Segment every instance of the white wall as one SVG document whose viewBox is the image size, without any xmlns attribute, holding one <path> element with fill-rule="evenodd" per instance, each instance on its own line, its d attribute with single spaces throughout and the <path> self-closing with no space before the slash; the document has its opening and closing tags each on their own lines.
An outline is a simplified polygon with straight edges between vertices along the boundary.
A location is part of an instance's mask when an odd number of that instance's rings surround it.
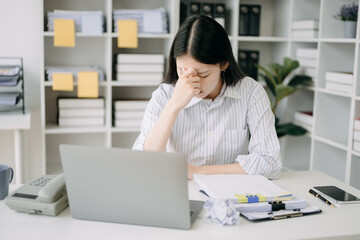
<svg viewBox="0 0 360 240">
<path fill-rule="evenodd" d="M 42 34 L 42 23 L 43 19 L 42 12 L 42 0 L 0 0 L 0 56 L 6 56 L 23 57 L 25 82 L 25 97 L 27 109 L 31 111 L 31 129 L 25 132 L 24 137 L 24 158 L 25 164 L 24 172 L 25 176 L 24 181 L 42 174 L 42 153 L 41 144 L 42 140 L 40 120 L 40 69 L 41 65 L 40 61 Z M 0 163 L 5 163 L 14 166 L 14 160 L 13 131 L 0 131 Z"/>
</svg>

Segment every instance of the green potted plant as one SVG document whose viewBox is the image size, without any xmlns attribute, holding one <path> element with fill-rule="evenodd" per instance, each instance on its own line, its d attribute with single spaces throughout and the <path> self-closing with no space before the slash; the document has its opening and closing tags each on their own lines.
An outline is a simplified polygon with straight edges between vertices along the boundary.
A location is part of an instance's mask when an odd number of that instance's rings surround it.
<svg viewBox="0 0 360 240">
<path fill-rule="evenodd" d="M 355 38 L 356 34 L 356 30 L 358 11 L 358 4 L 354 3 L 350 4 L 346 4 L 342 5 L 339 11 L 334 16 L 334 18 L 340 20 L 344 22 L 344 33 L 345 37 L 350 38 Z"/>
<path fill-rule="evenodd" d="M 297 136 L 305 134 L 307 131 L 303 127 L 290 123 L 281 124 L 279 119 L 276 115 L 276 109 L 280 101 L 286 97 L 293 93 L 301 86 L 307 86 L 312 83 L 312 79 L 310 76 L 302 75 L 293 75 L 294 70 L 299 67 L 299 62 L 288 57 L 284 57 L 282 65 L 278 63 L 273 63 L 268 65 L 268 69 L 262 66 L 257 66 L 260 71 L 259 75 L 265 82 L 268 89 L 267 90 L 273 112 L 275 116 L 275 125 L 278 137 L 281 137 L 287 134 L 290 135 Z"/>
</svg>

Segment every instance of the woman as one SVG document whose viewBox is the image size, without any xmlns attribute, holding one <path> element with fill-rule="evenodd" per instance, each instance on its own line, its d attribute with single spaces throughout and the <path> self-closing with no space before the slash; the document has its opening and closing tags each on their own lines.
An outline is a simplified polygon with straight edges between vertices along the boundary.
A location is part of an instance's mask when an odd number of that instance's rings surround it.
<svg viewBox="0 0 360 240">
<path fill-rule="evenodd" d="M 181 26 L 173 42 L 169 56 L 169 67 L 164 82 L 154 92 L 145 112 L 140 134 L 135 143 L 133 149 L 155 151 L 172 151 L 185 153 L 188 157 L 188 178 L 192 179 L 194 174 L 261 174 L 270 179 L 278 178 L 281 168 L 281 162 L 279 157 L 280 149 L 274 125 L 274 118 L 267 95 L 261 84 L 242 74 L 234 58 L 227 34 L 221 25 L 211 18 L 202 15 L 188 18 Z"/>
</svg>

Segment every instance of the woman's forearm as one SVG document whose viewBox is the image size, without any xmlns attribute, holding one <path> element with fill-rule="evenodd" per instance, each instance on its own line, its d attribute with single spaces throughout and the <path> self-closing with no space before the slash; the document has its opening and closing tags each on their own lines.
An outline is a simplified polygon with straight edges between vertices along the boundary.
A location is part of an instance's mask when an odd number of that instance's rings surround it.
<svg viewBox="0 0 360 240">
<path fill-rule="evenodd" d="M 232 164 L 220 165 L 197 166 L 188 165 L 188 177 L 189 179 L 193 179 L 193 174 L 202 174 L 206 175 L 213 174 L 247 174 L 240 164 L 236 163 Z"/>
<path fill-rule="evenodd" d="M 172 128 L 174 124 L 178 114 L 180 110 L 176 108 L 174 104 L 172 104 L 171 99 L 165 106 L 160 116 L 151 130 L 145 140 L 144 145 L 144 150 L 153 151 L 166 151 L 166 146 L 172 130 Z"/>
</svg>

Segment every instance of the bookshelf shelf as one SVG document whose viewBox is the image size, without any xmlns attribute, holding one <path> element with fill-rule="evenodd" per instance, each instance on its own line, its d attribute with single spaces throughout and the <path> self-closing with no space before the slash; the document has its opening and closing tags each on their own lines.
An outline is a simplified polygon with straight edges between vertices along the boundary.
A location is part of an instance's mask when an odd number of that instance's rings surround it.
<svg viewBox="0 0 360 240">
<path fill-rule="evenodd" d="M 83 133 L 106 133 L 107 129 L 106 127 L 76 127 L 78 128 L 72 127 L 60 127 L 56 124 L 47 124 L 46 127 L 45 133 L 48 134 L 64 134 Z"/>
<path fill-rule="evenodd" d="M 259 65 L 264 66 L 276 62 L 282 62 L 285 55 L 295 59 L 297 48 L 318 48 L 318 54 L 316 61 L 316 79 L 313 86 L 302 88 L 290 96 L 279 113 L 282 121 L 294 121 L 294 111 L 314 111 L 314 121 L 313 132 L 300 137 L 285 137 L 281 139 L 282 149 L 283 169 L 298 170 L 318 169 L 360 189 L 360 177 L 357 173 L 360 169 L 360 154 L 352 150 L 352 137 L 353 119 L 360 116 L 360 86 L 359 82 L 360 24 L 358 23 L 356 38 L 344 38 L 342 22 L 332 18 L 342 4 L 359 1 L 353 0 L 255 0 L 225 0 L 227 13 L 225 26 L 236 58 L 239 50 L 259 50 Z M 53 48 L 53 33 L 44 31 L 41 70 L 42 81 L 41 88 L 41 107 L 42 131 L 44 138 L 43 147 L 43 173 L 58 172 L 59 167 L 58 144 L 63 143 L 113 147 L 131 147 L 140 130 L 132 128 L 116 128 L 112 126 L 113 112 L 112 107 L 114 99 L 149 99 L 160 82 L 122 82 L 114 80 L 114 59 L 117 53 L 140 53 L 161 54 L 165 55 L 165 70 L 170 46 L 179 26 L 180 2 L 190 0 L 156 0 L 152 1 L 134 0 L 82 0 L 66 1 L 44 0 L 43 15 L 55 9 L 76 10 L 93 10 L 102 11 L 106 20 L 106 32 L 99 36 L 86 36 L 76 32 L 76 46 L 72 48 Z M 49 65 L 94 65 L 102 68 L 108 80 L 100 85 L 99 95 L 105 98 L 105 126 L 98 128 L 59 128 L 56 124 L 56 98 L 62 94 L 52 91 L 50 83 L 44 81 L 44 67 Z M 112 18 L 114 9 L 153 9 L 165 6 L 169 19 L 169 34 L 139 34 L 139 47 L 135 49 L 117 48 L 117 33 L 113 32 L 113 22 Z M 239 4 L 261 4 L 260 31 L 259 36 L 239 36 Z M 342 71 L 354 73 L 353 94 L 347 94 L 326 89 L 325 75 L 327 71 Z M 292 20 L 319 19 L 319 38 L 304 38 L 292 37 Z M 65 93 L 65 96 L 73 96 L 76 92 Z"/>
<path fill-rule="evenodd" d="M 100 35 L 88 35 L 81 33 L 75 33 L 75 37 L 81 37 L 96 38 L 105 38 L 109 35 L 107 33 L 103 33 Z M 44 32 L 43 35 L 44 33 L 44 37 L 54 37 L 54 32 Z"/>
<path fill-rule="evenodd" d="M 333 147 L 346 151 L 348 150 L 348 147 L 345 145 L 338 143 L 334 141 L 332 141 L 326 138 L 318 136 L 313 136 L 314 139 L 318 141 Z"/>
<path fill-rule="evenodd" d="M 119 128 L 113 127 L 112 129 L 111 127 L 111 132 L 116 133 L 140 133 L 140 132 L 139 128 Z"/>
<path fill-rule="evenodd" d="M 158 39 L 169 39 L 173 37 L 172 34 L 138 34 L 138 38 L 143 38 L 147 39 L 145 38 Z M 118 34 L 116 33 L 111 33 L 111 37 L 113 38 L 117 38 L 118 36 Z"/>
<path fill-rule="evenodd" d="M 287 42 L 288 40 L 288 38 L 282 37 L 254 37 L 241 36 L 236 38 L 236 40 L 240 42 Z"/>
<path fill-rule="evenodd" d="M 352 96 L 348 94 L 335 91 L 330 90 L 323 88 L 317 88 L 317 90 L 315 91 L 322 93 L 328 94 L 330 95 L 339 96 L 347 98 L 351 98 Z"/>
<path fill-rule="evenodd" d="M 133 82 L 135 81 L 118 81 L 114 80 L 111 82 L 111 86 L 115 87 L 130 86 L 157 86 L 161 83 L 157 82 L 141 81 L 137 82 L 139 81 Z"/>
</svg>

